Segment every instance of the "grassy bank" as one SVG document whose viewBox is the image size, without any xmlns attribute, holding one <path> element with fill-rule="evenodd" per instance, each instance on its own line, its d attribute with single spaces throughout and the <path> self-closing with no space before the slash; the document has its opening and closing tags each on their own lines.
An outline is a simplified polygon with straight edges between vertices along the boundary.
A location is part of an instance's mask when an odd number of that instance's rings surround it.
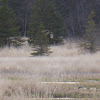
<svg viewBox="0 0 100 100">
<path fill-rule="evenodd" d="M 77 48 L 77 43 L 75 43 L 67 41 L 65 45 L 56 46 L 52 46 L 50 47 L 53 52 L 50 56 L 38 57 L 30 57 L 30 53 L 32 52 L 31 48 L 27 45 L 23 47 L 17 49 L 13 47 L 9 48 L 4 48 L 0 50 L 0 96 L 1 100 L 33 100 L 33 98 L 63 98 L 67 97 L 74 98 L 83 98 L 86 100 L 88 100 L 84 98 L 94 98 L 93 100 L 96 100 L 96 98 L 100 98 L 100 52 L 94 53 L 96 54 L 91 54 L 87 53 L 83 54 L 83 51 L 79 50 L 78 46 Z M 40 83 L 43 82 L 80 82 L 80 84 L 51 84 L 45 83 L 47 84 Z"/>
</svg>

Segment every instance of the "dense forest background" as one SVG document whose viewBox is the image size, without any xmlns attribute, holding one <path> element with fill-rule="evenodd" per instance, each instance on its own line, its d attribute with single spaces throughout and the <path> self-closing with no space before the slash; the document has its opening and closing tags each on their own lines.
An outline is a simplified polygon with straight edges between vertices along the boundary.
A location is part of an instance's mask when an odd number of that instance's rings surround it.
<svg viewBox="0 0 100 100">
<path fill-rule="evenodd" d="M 86 20 L 91 10 L 94 10 L 96 14 L 96 16 L 95 20 L 99 28 L 100 20 L 100 1 L 98 0 L 90 0 L 92 1 L 88 0 L 54 0 L 54 4 L 56 9 L 61 15 L 64 20 L 65 27 L 66 31 L 66 35 L 71 36 L 81 36 L 83 33 L 84 35 L 85 29 L 84 25 L 86 25 Z M 34 5 L 34 1 L 36 0 L 9 0 L 10 7 L 13 8 L 16 13 L 18 21 L 21 27 L 22 34 L 25 35 L 28 28 L 28 21 L 30 17 L 32 8 Z"/>
<path fill-rule="evenodd" d="M 86 33 L 96 33 L 94 32 L 99 31 L 100 21 L 100 1 L 98 0 L 54 0 L 0 0 L 0 46 L 5 44 L 10 46 L 11 42 L 15 43 L 15 45 L 19 45 L 21 41 L 20 42 L 20 37 L 27 37 L 31 40 L 28 42 L 35 44 L 35 45 L 40 44 L 38 40 L 39 40 L 41 36 L 41 42 L 47 41 L 42 39 L 45 37 L 46 39 L 46 36 L 42 37 L 39 33 L 44 32 L 41 30 L 49 30 L 50 32 L 46 34 L 52 34 L 50 33 L 54 34 L 54 35 L 53 39 L 49 39 L 49 43 L 61 43 L 63 38 L 72 37 L 81 37 Z M 86 30 L 90 30 L 87 32 L 86 31 Z M 12 40 L 16 40 L 17 41 L 12 41 Z"/>
<path fill-rule="evenodd" d="M 91 11 L 91 9 L 92 11 L 93 9 L 96 14 L 95 20 L 97 25 L 98 25 L 99 28 L 100 20 L 100 0 L 55 0 L 55 3 L 58 10 L 61 14 L 64 19 L 65 24 L 66 28 L 66 30 L 69 36 L 75 35 L 76 37 L 76 35 L 79 36 L 85 33 L 85 29 L 84 25 L 88 24 L 87 23 L 86 19 L 87 19 L 88 16 Z"/>
</svg>

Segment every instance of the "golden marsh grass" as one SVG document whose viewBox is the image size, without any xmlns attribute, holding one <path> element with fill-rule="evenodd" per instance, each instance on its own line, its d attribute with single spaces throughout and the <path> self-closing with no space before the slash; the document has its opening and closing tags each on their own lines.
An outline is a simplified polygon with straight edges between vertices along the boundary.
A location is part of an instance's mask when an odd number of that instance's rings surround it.
<svg viewBox="0 0 100 100">
<path fill-rule="evenodd" d="M 100 52 L 93 54 L 86 53 L 86 54 L 81 53 L 81 52 L 77 46 L 77 42 L 66 41 L 68 42 L 64 45 L 56 46 L 52 46 L 50 47 L 53 52 L 50 56 L 34 57 L 30 57 L 30 52 L 31 54 L 32 50 L 30 46 L 26 45 L 20 48 L 15 49 L 17 48 L 11 47 L 10 49 L 6 47 L 0 50 L 0 96 L 1 100 L 34 100 L 31 98 L 52 98 L 61 97 L 84 98 L 96 98 L 94 100 L 97 98 L 100 98 L 100 88 L 98 84 L 100 84 Z M 40 82 L 79 82 L 82 84 L 74 84 L 70 85 L 66 84 L 43 84 Z M 81 86 L 86 88 L 79 89 L 77 88 Z M 86 100 L 88 99 L 83 99 Z"/>
</svg>

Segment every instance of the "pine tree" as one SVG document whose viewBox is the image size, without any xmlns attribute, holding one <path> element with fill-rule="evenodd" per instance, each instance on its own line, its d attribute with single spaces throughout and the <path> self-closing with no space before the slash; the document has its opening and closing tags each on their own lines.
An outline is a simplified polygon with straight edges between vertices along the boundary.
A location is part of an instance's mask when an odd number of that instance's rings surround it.
<svg viewBox="0 0 100 100">
<path fill-rule="evenodd" d="M 14 44 L 18 43 L 17 42 L 17 40 L 20 38 L 17 39 L 17 37 L 16 40 L 16 42 L 14 43 L 13 42 L 12 40 L 14 40 L 14 37 L 16 37 L 20 36 L 19 35 L 19 30 L 18 32 L 19 28 L 17 25 L 17 23 L 15 15 L 12 9 L 10 8 L 9 8 L 8 4 L 8 0 L 0 0 L 0 46 L 4 46 L 8 45 L 9 47 L 12 43 Z"/>
<path fill-rule="evenodd" d="M 35 37 L 37 33 L 39 28 L 40 22 L 43 22 L 43 24 L 45 27 L 45 29 L 47 29 L 52 32 L 54 33 L 54 38 L 51 40 L 48 41 L 51 43 L 55 43 L 53 42 L 58 43 L 62 42 L 61 41 L 61 38 L 59 37 L 64 36 L 63 20 L 62 19 L 56 10 L 54 6 L 53 0 L 35 0 L 34 3 L 32 10 L 32 14 L 29 25 L 29 32 L 28 36 L 31 37 L 29 38 L 33 40 Z"/>
<path fill-rule="evenodd" d="M 28 24 L 31 13 L 32 7 L 34 0 L 8 0 L 9 2 L 10 7 L 13 9 L 16 14 L 16 15 L 18 22 L 19 27 L 20 25 L 20 31 L 22 35 L 22 36 L 26 37 L 27 36 Z"/>
<path fill-rule="evenodd" d="M 34 51 L 33 49 L 34 52 L 30 54 L 35 55 L 48 55 L 50 52 L 48 46 L 48 40 L 47 36 L 44 32 L 44 26 L 41 22 L 40 25 L 40 26 L 36 35 L 36 36 L 33 41 L 32 41 L 34 45 L 33 44 Z"/>
<path fill-rule="evenodd" d="M 81 46 L 83 46 L 85 50 L 87 50 L 91 53 L 93 53 L 96 49 L 95 45 L 97 32 L 97 26 L 95 22 L 95 19 L 96 15 L 94 11 L 91 11 L 89 17 L 88 15 L 87 24 L 85 27 L 86 27 L 86 32 L 83 36 L 84 41 Z"/>
</svg>

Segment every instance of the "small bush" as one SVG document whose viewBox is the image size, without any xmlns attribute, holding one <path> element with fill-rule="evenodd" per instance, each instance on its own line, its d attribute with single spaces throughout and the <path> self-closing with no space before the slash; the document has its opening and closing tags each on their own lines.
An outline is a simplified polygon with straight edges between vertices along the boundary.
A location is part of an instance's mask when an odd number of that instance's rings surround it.
<svg viewBox="0 0 100 100">
<path fill-rule="evenodd" d="M 90 53 L 94 53 L 96 50 L 95 44 L 96 40 L 97 35 L 96 37 L 97 34 L 97 26 L 94 19 L 95 17 L 96 16 L 94 11 L 91 11 L 89 17 L 88 15 L 87 24 L 85 27 L 86 28 L 86 32 L 83 36 L 83 40 L 85 40 L 80 44 L 80 48 L 81 46 L 85 51 L 89 51 Z"/>
</svg>

